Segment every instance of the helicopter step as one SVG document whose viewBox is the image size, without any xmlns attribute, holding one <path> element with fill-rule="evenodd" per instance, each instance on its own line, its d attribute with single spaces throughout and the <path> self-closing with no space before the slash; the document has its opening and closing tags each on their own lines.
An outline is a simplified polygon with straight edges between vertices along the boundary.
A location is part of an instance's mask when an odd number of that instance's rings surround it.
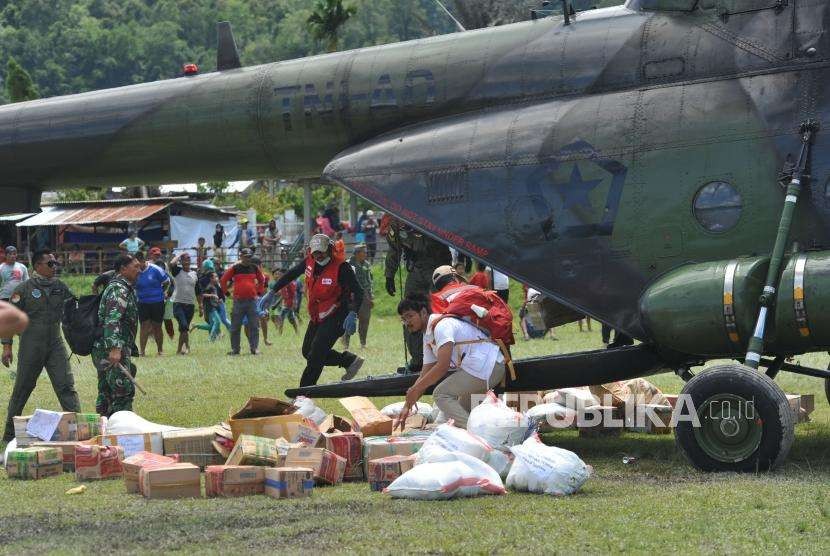
<svg viewBox="0 0 830 556">
<path fill-rule="evenodd" d="M 665 360 L 647 344 L 524 359 L 515 361 L 517 380 L 508 380 L 504 391 L 527 391 L 600 384 L 651 375 L 666 371 L 668 366 Z M 333 398 L 357 395 L 368 396 L 387 396 L 404 395 L 417 378 L 417 374 L 395 374 L 350 381 L 311 386 L 286 390 L 285 395 L 291 398 L 302 395 L 314 398 Z"/>
</svg>

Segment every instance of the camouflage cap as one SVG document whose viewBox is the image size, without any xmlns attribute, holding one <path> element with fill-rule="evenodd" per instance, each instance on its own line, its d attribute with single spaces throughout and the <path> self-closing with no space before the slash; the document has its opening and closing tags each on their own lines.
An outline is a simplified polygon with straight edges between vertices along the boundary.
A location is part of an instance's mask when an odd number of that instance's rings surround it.
<svg viewBox="0 0 830 556">
<path fill-rule="evenodd" d="M 312 237 L 309 244 L 309 248 L 311 253 L 318 252 L 323 252 L 327 251 L 331 244 L 331 239 L 327 235 L 323 234 L 317 234 Z"/>
</svg>

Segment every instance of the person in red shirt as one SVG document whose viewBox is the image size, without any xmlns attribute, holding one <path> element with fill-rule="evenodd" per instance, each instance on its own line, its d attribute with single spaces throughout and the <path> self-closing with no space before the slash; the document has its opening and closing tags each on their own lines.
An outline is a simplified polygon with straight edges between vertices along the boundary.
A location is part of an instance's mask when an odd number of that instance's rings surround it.
<svg viewBox="0 0 830 556">
<path fill-rule="evenodd" d="M 268 295 L 273 295 L 287 286 L 300 276 L 305 275 L 310 321 L 302 344 L 302 353 L 307 362 L 300 381 L 300 387 L 316 385 L 324 366 L 338 366 L 347 370 L 340 380 L 346 381 L 354 377 L 363 363 L 363 359 L 348 351 L 338 352 L 332 349 L 337 340 L 344 332 L 357 326 L 357 311 L 363 300 L 363 292 L 349 263 L 333 255 L 332 241 L 327 235 L 319 234 L 311 237 L 308 256 L 276 281 Z"/>
<path fill-rule="evenodd" d="M 223 292 L 228 296 L 228 289 L 231 281 L 233 285 L 233 303 L 230 334 L 231 340 L 231 350 L 227 355 L 239 355 L 240 351 L 241 330 L 243 321 L 247 316 L 246 329 L 251 355 L 259 355 L 259 316 L 257 312 L 257 301 L 260 294 L 267 285 L 267 280 L 258 266 L 252 262 L 252 250 L 243 247 L 240 251 L 240 261 L 228 269 L 223 275 L 220 282 Z"/>
<path fill-rule="evenodd" d="M 490 277 L 486 270 L 485 264 L 481 262 L 476 262 L 476 272 L 469 280 L 469 284 L 478 286 L 484 289 L 492 289 L 490 283 Z"/>
</svg>

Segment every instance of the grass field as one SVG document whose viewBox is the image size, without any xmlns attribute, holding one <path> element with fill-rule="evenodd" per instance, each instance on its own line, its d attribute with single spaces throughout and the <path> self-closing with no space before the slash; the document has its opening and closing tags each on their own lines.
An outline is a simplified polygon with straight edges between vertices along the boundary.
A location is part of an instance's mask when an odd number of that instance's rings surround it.
<svg viewBox="0 0 830 556">
<path fill-rule="evenodd" d="M 777 473 L 760 475 L 700 474 L 688 466 L 675 450 L 673 437 L 627 434 L 618 439 L 579 439 L 572 430 L 545 435 L 545 441 L 574 451 L 595 468 L 595 475 L 579 494 L 565 499 L 521 494 L 443 502 L 394 501 L 361 483 L 316 489 L 311 500 L 283 501 L 261 496 L 229 500 L 151 501 L 124 494 L 121 480 L 89 484 L 86 494 L 68 497 L 64 492 L 75 484 L 71 475 L 34 482 L 9 481 L 0 473 L 0 553 L 145 553 L 171 551 L 214 553 L 351 551 L 377 553 L 426 552 L 559 552 L 826 553 L 830 534 L 830 413 L 821 381 L 781 373 L 780 384 L 789 392 L 816 394 L 814 422 L 798 426 L 794 446 L 787 464 Z M 166 346 L 166 356 L 138 359 L 139 379 L 149 394 L 136 396 L 135 411 L 148 419 L 175 426 L 215 425 L 252 395 L 281 397 L 285 388 L 296 385 L 304 364 L 299 352 L 300 339 L 290 330 L 259 356 L 226 357 L 227 339 L 211 345 L 203 332 L 196 332 L 191 356 L 174 356 L 174 346 Z M 381 293 L 361 374 L 385 374 L 402 363 L 401 331 L 387 294 Z M 600 347 L 599 329 L 581 334 L 574 325 L 558 330 L 561 339 L 520 342 L 515 350 L 519 357 Z M 72 361 L 83 409 L 92 410 L 97 386 L 90 360 Z M 28 406 L 58 409 L 45 372 Z M 683 384 L 673 375 L 660 375 L 653 381 L 667 392 L 678 392 Z M 12 385 L 4 370 L 0 377 L 0 399 L 5 405 Z M 344 413 L 337 400 L 320 400 L 320 406 L 331 412 Z M 804 364 L 827 365 L 827 357 L 804 358 Z M 337 380 L 338 370 L 326 370 L 321 381 Z M 625 454 L 639 457 L 635 464 L 623 465 Z M 85 290 L 87 282 L 72 280 L 75 291 Z M 375 399 L 379 406 L 397 399 Z"/>
</svg>

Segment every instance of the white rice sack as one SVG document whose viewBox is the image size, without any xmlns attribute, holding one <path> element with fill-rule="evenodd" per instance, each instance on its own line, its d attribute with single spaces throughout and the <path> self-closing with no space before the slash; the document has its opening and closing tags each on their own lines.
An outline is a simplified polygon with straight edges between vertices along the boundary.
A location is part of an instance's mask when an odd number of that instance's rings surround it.
<svg viewBox="0 0 830 556">
<path fill-rule="evenodd" d="M 158 432 L 167 432 L 181 429 L 181 427 L 174 427 L 151 422 L 131 411 L 119 411 L 110 416 L 106 425 L 106 434 L 111 435 L 134 434 L 140 434 Z"/>
<path fill-rule="evenodd" d="M 430 420 L 431 423 L 436 425 L 445 424 L 448 420 L 445 414 L 439 409 L 437 405 L 433 407 L 432 414 Z"/>
<path fill-rule="evenodd" d="M 304 396 L 299 396 L 294 400 L 293 405 L 298 408 L 297 413 L 309 419 L 319 426 L 324 421 L 327 416 L 327 413 L 316 405 L 312 399 Z"/>
<path fill-rule="evenodd" d="M 509 447 L 522 443 L 528 433 L 529 423 L 527 417 L 511 408 L 490 390 L 483 402 L 472 409 L 467 424 L 467 430 L 485 441 L 492 446 L 500 446 Z"/>
<path fill-rule="evenodd" d="M 544 396 L 543 401 L 546 403 L 555 403 L 578 411 L 599 405 L 599 400 L 586 388 L 562 388 L 550 392 Z"/>
<path fill-rule="evenodd" d="M 534 406 L 527 411 L 526 415 L 529 421 L 533 424 L 538 424 L 541 430 L 569 428 L 576 425 L 577 419 L 577 412 L 570 408 L 554 403 L 547 403 Z"/>
<path fill-rule="evenodd" d="M 512 464 L 515 458 L 509 448 L 495 447 L 489 452 L 486 462 L 489 466 L 495 470 L 502 479 L 506 479 L 512 466 Z"/>
<path fill-rule="evenodd" d="M 433 449 L 427 461 L 416 466 L 399 477 L 383 491 L 395 498 L 422 500 L 444 500 L 462 497 L 471 497 L 486 494 L 505 494 L 506 491 L 500 477 L 490 466 L 469 455 L 440 449 Z"/>
<path fill-rule="evenodd" d="M 521 445 L 511 448 L 515 459 L 506 480 L 507 486 L 512 490 L 560 496 L 572 494 L 579 490 L 592 474 L 592 468 L 586 464 L 574 453 L 560 448 L 544 445 L 535 434 Z"/>
<path fill-rule="evenodd" d="M 397 402 L 386 406 L 381 409 L 381 413 L 393 419 L 399 417 L 405 405 L 405 402 Z M 427 422 L 432 422 L 432 418 L 434 411 L 433 407 L 430 404 L 422 402 L 416 402 L 415 410 L 414 413 L 424 416 Z"/>
<path fill-rule="evenodd" d="M 492 449 L 486 442 L 466 430 L 455 427 L 451 424 L 447 423 L 436 428 L 417 453 L 417 464 L 429 461 L 433 451 L 437 450 L 453 452 L 458 452 L 469 455 L 481 461 L 486 461 Z"/>
</svg>

